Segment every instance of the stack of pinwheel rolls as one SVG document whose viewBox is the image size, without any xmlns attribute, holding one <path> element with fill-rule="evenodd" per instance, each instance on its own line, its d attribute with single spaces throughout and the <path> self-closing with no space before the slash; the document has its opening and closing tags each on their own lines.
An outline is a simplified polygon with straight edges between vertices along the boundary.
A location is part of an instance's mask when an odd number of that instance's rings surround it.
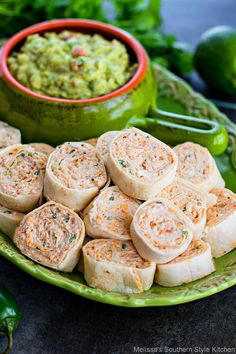
<svg viewBox="0 0 236 354">
<path fill-rule="evenodd" d="M 236 248 L 236 195 L 228 190 L 213 158 L 207 149 L 195 143 L 187 142 L 172 148 L 147 133 L 135 128 L 107 132 L 100 137 L 82 142 L 67 142 L 55 148 L 43 143 L 20 144 L 20 133 L 3 123 L 0 127 L 0 215 L 0 229 L 13 240 L 16 246 L 23 254 L 41 265 L 64 272 L 71 272 L 75 269 L 83 272 L 88 286 L 108 291 L 135 293 L 148 290 L 155 282 L 161 286 L 176 286 L 197 280 L 215 271 L 214 258 L 220 257 Z M 6 129 L 13 137 L 1 142 L 1 129 Z"/>
</svg>

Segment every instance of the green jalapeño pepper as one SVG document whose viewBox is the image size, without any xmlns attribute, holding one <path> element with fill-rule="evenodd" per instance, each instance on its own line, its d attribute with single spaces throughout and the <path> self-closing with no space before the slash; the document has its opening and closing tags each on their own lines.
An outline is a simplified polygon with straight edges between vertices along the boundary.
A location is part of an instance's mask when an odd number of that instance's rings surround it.
<svg viewBox="0 0 236 354">
<path fill-rule="evenodd" d="M 15 300 L 12 296 L 5 288 L 0 285 L 0 335 L 7 335 L 8 339 L 8 344 L 6 349 L 3 354 L 5 354 L 9 353 L 13 343 L 13 332 L 17 327 L 20 320 L 20 311 L 18 306 Z"/>
</svg>

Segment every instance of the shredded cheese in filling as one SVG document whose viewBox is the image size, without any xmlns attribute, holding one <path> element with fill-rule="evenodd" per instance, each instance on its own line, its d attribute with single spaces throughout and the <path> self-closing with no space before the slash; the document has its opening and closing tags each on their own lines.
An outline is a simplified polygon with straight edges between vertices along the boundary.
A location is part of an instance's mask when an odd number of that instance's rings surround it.
<svg viewBox="0 0 236 354">
<path fill-rule="evenodd" d="M 140 257 L 133 245 L 131 241 L 109 240 L 104 240 L 98 239 L 100 240 L 94 240 L 89 242 L 84 248 L 86 254 L 94 259 L 99 262 L 107 262 L 112 263 L 118 265 L 124 266 L 141 269 L 142 268 L 148 268 L 152 262 L 147 261 Z"/>
<path fill-rule="evenodd" d="M 56 149 L 51 156 L 50 167 L 54 175 L 65 187 L 75 189 L 85 189 L 95 187 L 102 188 L 105 184 L 107 180 L 107 176 L 105 167 L 103 163 L 97 153 L 95 149 L 90 145 L 86 143 L 72 144 L 74 143 L 66 143 L 56 148 Z"/>
<path fill-rule="evenodd" d="M 190 236 L 190 233 L 184 222 L 177 216 L 175 210 L 165 205 L 160 201 L 155 201 L 145 206 L 138 212 L 137 217 L 137 224 L 142 235 L 145 239 L 155 247 L 163 250 L 170 249 L 174 249 L 184 243 L 186 239 Z"/>
<path fill-rule="evenodd" d="M 212 165 L 212 157 L 206 148 L 196 144 L 189 142 L 176 146 L 174 149 L 178 157 L 178 161 L 177 176 L 188 180 L 192 182 L 197 184 L 202 183 L 208 179 L 211 173 Z"/>
<path fill-rule="evenodd" d="M 45 262 L 52 265 L 59 264 L 64 258 L 67 252 L 73 247 L 75 242 L 80 238 L 80 234 L 82 227 L 82 221 L 75 213 L 60 205 L 51 202 L 31 213 L 24 219 L 24 221 L 18 228 L 14 240 L 22 252 L 28 254 L 29 253 L 36 260 L 40 262 Z"/>
<path fill-rule="evenodd" d="M 36 194 L 42 190 L 43 184 L 43 177 L 45 170 L 47 157 L 44 155 L 39 153 L 29 146 L 25 145 L 18 145 L 12 148 L 12 150 L 8 151 L 0 156 L 0 191 L 6 194 L 11 196 L 26 195 Z"/>
<path fill-rule="evenodd" d="M 89 211 L 90 219 L 91 223 L 99 229 L 107 230 L 115 234 L 116 233 L 125 237 L 130 238 L 130 226 L 133 217 L 136 211 L 140 204 L 138 201 L 125 195 L 118 187 L 114 186 L 113 187 L 109 187 L 103 191 L 101 193 L 94 202 L 94 207 Z"/>
<path fill-rule="evenodd" d="M 143 132 L 129 128 L 113 140 L 112 145 L 112 154 L 120 168 L 133 177 L 140 179 L 147 180 L 151 179 L 156 180 L 162 176 L 174 166 L 175 162 L 175 154 L 170 151 L 165 145 L 153 137 Z"/>
<path fill-rule="evenodd" d="M 210 192 L 217 196 L 217 200 L 216 204 L 213 205 L 208 208 L 207 213 L 207 226 L 211 226 L 220 222 L 231 214 L 235 212 L 236 212 L 236 194 L 235 194 L 227 189 L 217 189 L 215 188 Z"/>
<path fill-rule="evenodd" d="M 189 187 L 184 185 L 177 182 L 173 182 L 173 183 L 164 188 L 159 195 L 160 197 L 171 200 L 179 209 L 183 211 L 186 216 L 190 218 L 190 219 L 194 224 L 198 224 L 202 219 L 205 214 L 206 205 L 203 197 L 198 193 Z"/>
<path fill-rule="evenodd" d="M 207 250 L 207 247 L 206 243 L 200 240 L 195 240 L 191 242 L 187 250 L 179 256 L 167 263 L 176 263 L 184 261 L 190 259 L 203 253 Z"/>
</svg>

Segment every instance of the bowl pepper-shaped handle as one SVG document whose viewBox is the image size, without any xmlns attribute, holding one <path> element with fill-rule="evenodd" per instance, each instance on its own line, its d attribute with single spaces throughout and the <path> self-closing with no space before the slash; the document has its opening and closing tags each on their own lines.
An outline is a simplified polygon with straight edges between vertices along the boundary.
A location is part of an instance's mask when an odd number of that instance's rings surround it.
<svg viewBox="0 0 236 354">
<path fill-rule="evenodd" d="M 152 117 L 140 117 L 133 118 L 129 121 L 128 126 L 134 126 L 147 132 L 166 143 L 172 145 L 176 145 L 188 141 L 194 142 L 206 147 L 212 155 L 220 155 L 225 151 L 228 145 L 228 134 L 224 126 L 214 121 L 202 118 L 197 118 L 163 111 L 158 109 L 156 109 L 151 113 Z"/>
</svg>

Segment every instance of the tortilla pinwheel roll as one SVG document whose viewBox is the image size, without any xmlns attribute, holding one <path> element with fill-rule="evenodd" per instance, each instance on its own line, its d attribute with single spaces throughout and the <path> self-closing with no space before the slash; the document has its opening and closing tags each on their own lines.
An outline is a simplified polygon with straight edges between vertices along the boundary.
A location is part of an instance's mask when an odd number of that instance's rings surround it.
<svg viewBox="0 0 236 354">
<path fill-rule="evenodd" d="M 43 182 L 46 164 L 47 159 L 45 155 L 35 151 L 31 146 L 27 145 L 16 144 L 8 147 L 0 151 L 0 204 L 9 209 L 21 212 L 30 212 L 37 204 L 42 196 L 43 186 Z"/>
<path fill-rule="evenodd" d="M 93 146 L 94 147 L 96 147 L 97 142 L 97 138 L 90 138 L 92 139 L 88 139 L 84 141 L 84 142 L 89 144 Z"/>
<path fill-rule="evenodd" d="M 12 238 L 18 225 L 19 225 L 25 214 L 15 211 L 8 209 L 0 205 L 0 230 L 6 235 L 11 238 Z"/>
<path fill-rule="evenodd" d="M 176 286 L 188 283 L 204 277 L 210 274 L 215 271 L 215 267 L 212 258 L 210 245 L 201 240 L 193 240 L 186 251 L 176 258 L 169 262 L 165 264 L 161 264 L 157 266 L 155 277 L 155 282 L 163 286 L 169 287 Z"/>
<path fill-rule="evenodd" d="M 81 142 L 69 142 L 57 147 L 49 157 L 46 169 L 46 172 L 44 184 L 44 195 L 48 200 L 52 200 L 67 206 L 72 209 L 78 212 L 85 208 L 88 204 L 98 193 L 106 183 L 108 179 L 105 167 L 97 151 L 90 144 Z"/>
<path fill-rule="evenodd" d="M 156 266 L 154 262 L 147 261 L 140 257 L 133 245 L 131 241 L 110 240 L 104 239 L 99 239 L 88 242 L 83 248 L 84 264 L 84 273 L 85 279 L 89 286 L 108 291 L 112 291 L 124 293 L 138 293 L 149 289 L 152 285 Z"/>
<path fill-rule="evenodd" d="M 76 268 L 79 272 L 84 273 L 84 261 L 83 252 L 80 252 L 80 256 L 79 261 L 76 267 Z M 90 237 L 86 235 L 84 240 L 83 242 L 82 249 L 88 242 L 92 241 L 92 237 L 91 239 Z"/>
<path fill-rule="evenodd" d="M 23 254 L 38 263 L 50 268 L 65 272 L 72 272 L 79 260 L 80 253 L 85 236 L 85 232 L 84 225 L 80 217 L 74 212 L 65 206 L 52 202 L 47 202 L 47 203 L 38 208 L 26 215 L 17 229 L 13 238 L 15 244 Z"/>
<path fill-rule="evenodd" d="M 157 197 L 149 200 L 139 207 L 134 216 L 131 226 L 131 238 L 138 252 L 144 259 L 152 261 L 159 264 L 166 263 L 177 257 L 187 249 L 193 237 L 192 224 L 187 216 L 169 200 Z"/>
<path fill-rule="evenodd" d="M 131 198 L 123 193 L 116 185 L 105 189 L 96 197 L 84 211 L 84 221 L 87 235 L 94 238 L 112 238 L 122 240 L 126 240 L 130 239 L 130 225 L 133 217 L 140 204 L 140 202 Z"/>
<path fill-rule="evenodd" d="M 217 258 L 222 256 L 234 249 L 236 246 L 236 194 L 227 189 L 214 189 L 210 192 L 217 196 L 217 202 L 213 205 L 208 208 L 207 213 L 206 234 L 204 238 L 211 246 L 212 252 L 213 257 Z"/>
<path fill-rule="evenodd" d="M 104 161 L 105 165 L 107 162 L 107 161 L 109 154 L 109 148 L 110 144 L 115 137 L 116 137 L 119 132 L 117 131 L 108 131 L 100 136 L 97 141 L 96 148 L 100 155 Z"/>
<path fill-rule="evenodd" d="M 215 204 L 216 204 L 217 200 L 217 196 L 216 195 L 212 193 L 208 193 L 206 196 L 207 200 L 207 207 L 209 207 Z"/>
<path fill-rule="evenodd" d="M 192 224 L 193 237 L 196 239 L 201 238 L 203 232 L 205 227 L 206 219 L 207 199 L 203 193 L 196 188 L 193 184 L 188 182 L 185 180 L 177 178 L 169 185 L 162 190 L 159 194 L 160 197 L 171 200 L 191 221 L 193 225 Z"/>
<path fill-rule="evenodd" d="M 120 132 L 112 141 L 109 148 L 109 154 L 107 162 L 108 171 L 114 183 L 126 194 L 135 199 L 146 200 L 156 195 L 162 189 L 173 181 L 177 167 L 177 158 L 175 152 L 169 147 L 154 137 L 135 128 L 131 128 Z"/>
<path fill-rule="evenodd" d="M 30 145 L 37 151 L 43 153 L 47 156 L 48 156 L 54 151 L 54 147 L 53 147 L 50 145 L 43 143 L 31 143 Z"/>
<path fill-rule="evenodd" d="M 8 125 L 7 123 L 3 122 L 0 121 L 0 149 L 16 144 L 21 143 L 21 135 L 20 130 L 17 129 Z"/>
<path fill-rule="evenodd" d="M 187 180 L 192 183 L 201 190 L 206 193 L 210 191 L 214 188 L 222 188 L 226 185 L 221 175 L 213 158 L 207 149 L 198 144 L 187 142 L 176 146 L 174 149 L 178 157 L 178 167 L 177 171 L 176 176 Z"/>
</svg>

